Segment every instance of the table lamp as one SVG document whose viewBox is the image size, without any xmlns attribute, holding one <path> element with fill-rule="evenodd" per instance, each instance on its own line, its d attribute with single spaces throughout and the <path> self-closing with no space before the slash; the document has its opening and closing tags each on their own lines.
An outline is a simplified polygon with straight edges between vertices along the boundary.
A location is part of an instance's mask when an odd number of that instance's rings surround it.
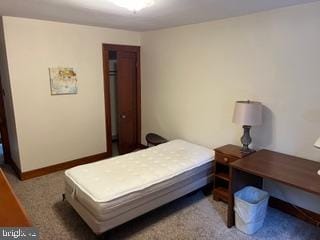
<svg viewBox="0 0 320 240">
<path fill-rule="evenodd" d="M 318 139 L 314 144 L 314 145 L 316 148 L 320 148 L 320 136 Z"/>
<path fill-rule="evenodd" d="M 244 132 L 242 137 L 241 138 L 241 142 L 243 146 L 241 150 L 243 152 L 248 153 L 252 151 L 249 147 L 250 144 L 252 140 L 250 136 L 250 130 L 251 126 L 256 126 L 262 124 L 262 105 L 260 102 L 248 101 L 250 100 L 246 101 L 237 101 L 235 105 L 233 117 L 233 123 L 240 124 L 243 126 Z"/>
</svg>

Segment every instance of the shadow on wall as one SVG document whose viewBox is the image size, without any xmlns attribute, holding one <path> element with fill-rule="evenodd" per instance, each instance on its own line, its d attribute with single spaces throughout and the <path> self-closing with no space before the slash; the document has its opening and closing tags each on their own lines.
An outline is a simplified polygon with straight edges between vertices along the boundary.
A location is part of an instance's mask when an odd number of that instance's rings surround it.
<svg viewBox="0 0 320 240">
<path fill-rule="evenodd" d="M 251 132 L 253 144 L 252 143 L 252 148 L 258 150 L 258 149 L 267 148 L 271 145 L 272 145 L 273 133 L 273 129 L 274 115 L 272 111 L 267 106 L 263 105 L 262 113 L 262 117 L 263 121 L 262 125 L 255 127 L 253 127 Z"/>
</svg>

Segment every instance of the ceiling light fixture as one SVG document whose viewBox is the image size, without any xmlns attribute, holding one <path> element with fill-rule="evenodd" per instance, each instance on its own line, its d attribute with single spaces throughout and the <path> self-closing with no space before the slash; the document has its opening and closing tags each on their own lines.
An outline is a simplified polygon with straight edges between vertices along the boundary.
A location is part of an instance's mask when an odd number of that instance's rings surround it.
<svg viewBox="0 0 320 240">
<path fill-rule="evenodd" d="M 110 0 L 110 1 L 119 6 L 127 9 L 131 11 L 136 12 L 144 8 L 149 7 L 154 4 L 154 0 Z"/>
</svg>

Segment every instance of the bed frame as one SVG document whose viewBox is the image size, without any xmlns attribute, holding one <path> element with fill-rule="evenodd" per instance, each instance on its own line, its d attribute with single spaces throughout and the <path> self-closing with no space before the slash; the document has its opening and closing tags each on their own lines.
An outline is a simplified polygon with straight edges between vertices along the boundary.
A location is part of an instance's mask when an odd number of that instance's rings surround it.
<svg viewBox="0 0 320 240">
<path fill-rule="evenodd" d="M 134 203 L 129 203 L 123 208 L 127 209 L 123 212 L 115 216 L 104 221 L 100 221 L 94 217 L 94 215 L 82 204 L 76 198 L 72 197 L 72 190 L 67 188 L 66 192 L 63 196 L 72 206 L 87 224 L 88 224 L 95 234 L 100 235 L 111 229 L 152 210 L 172 201 L 190 193 L 194 191 L 204 187 L 212 183 L 213 178 L 212 173 L 212 169 L 208 168 L 206 176 L 196 179 L 188 179 L 173 185 L 168 188 L 157 191 L 152 193 L 148 196 L 145 196 Z M 127 206 L 133 204 L 130 208 Z M 213 162 L 211 162 L 212 166 L 213 168 Z"/>
</svg>

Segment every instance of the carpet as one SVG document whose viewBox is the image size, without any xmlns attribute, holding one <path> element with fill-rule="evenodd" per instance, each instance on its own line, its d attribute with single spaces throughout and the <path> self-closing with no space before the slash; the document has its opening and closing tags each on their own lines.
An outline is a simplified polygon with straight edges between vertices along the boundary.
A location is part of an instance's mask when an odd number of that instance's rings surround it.
<svg viewBox="0 0 320 240">
<path fill-rule="evenodd" d="M 106 235 L 106 239 L 115 240 L 123 239 L 138 240 L 146 239 L 161 240 L 163 239 L 168 240 L 174 239 L 179 240 L 206 239 L 229 240 L 290 240 L 320 240 L 320 228 L 314 226 L 272 208 L 269 208 L 263 228 L 253 235 L 249 236 L 240 232 L 234 227 L 228 229 L 226 226 L 226 205 L 221 202 L 212 201 L 212 195 L 206 196 L 201 191 L 197 191 L 161 207 L 118 227 L 109 231 Z M 64 192 L 64 182 L 63 171 L 24 181 L 19 181 L 9 166 L 3 165 L 2 167 L 16 194 L 24 206 L 33 224 L 40 231 L 40 239 L 62 239 L 66 240 L 70 239 L 89 240 L 97 238 L 86 224 L 67 202 L 62 200 L 61 194 Z"/>
</svg>

